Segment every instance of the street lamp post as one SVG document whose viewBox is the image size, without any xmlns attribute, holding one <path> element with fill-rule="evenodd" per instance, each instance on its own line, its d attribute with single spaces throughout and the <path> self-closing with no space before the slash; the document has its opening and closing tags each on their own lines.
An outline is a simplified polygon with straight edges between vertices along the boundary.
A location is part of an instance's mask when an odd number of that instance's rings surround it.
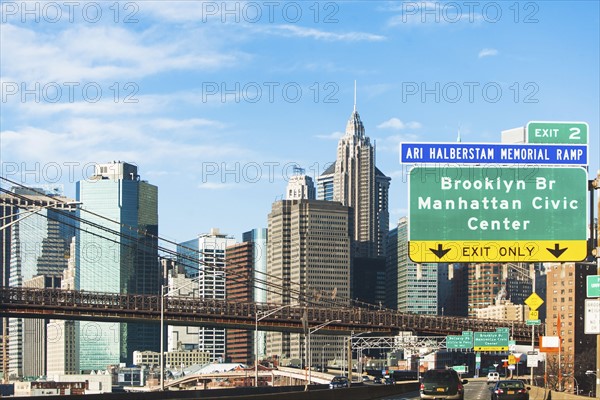
<svg viewBox="0 0 600 400">
<path fill-rule="evenodd" d="M 278 307 L 276 309 L 263 311 L 261 311 L 266 313 L 259 318 L 259 314 L 260 310 L 256 310 L 255 315 L 255 347 L 254 351 L 255 359 L 255 386 L 258 387 L 258 322 L 287 307 L 294 307 L 300 305 L 297 303 L 293 304 L 289 304 Z"/>
<path fill-rule="evenodd" d="M 596 398 L 600 398 L 600 390 L 597 389 L 600 387 L 600 378 L 598 373 L 600 372 L 600 366 L 596 371 L 592 370 L 589 370 L 585 371 L 585 375 L 588 376 L 595 376 L 596 380 L 596 385 L 595 387 L 596 391 L 595 396 Z"/>
<path fill-rule="evenodd" d="M 566 379 L 567 380 L 570 378 L 572 378 L 574 382 L 575 386 L 575 394 L 578 395 L 579 395 L 579 384 L 573 373 L 568 373 L 570 374 L 565 374 L 564 376 Z"/>
<path fill-rule="evenodd" d="M 164 392 L 164 290 L 165 286 L 163 283 L 161 286 L 160 298 L 161 296 L 160 313 L 160 390 Z"/>
<path fill-rule="evenodd" d="M 307 357 L 308 375 L 308 379 L 305 385 L 305 391 L 308 391 L 308 386 L 312 380 L 311 360 L 310 341 L 311 334 L 333 323 L 339 323 L 343 321 L 339 320 L 331 320 L 316 326 L 308 329 L 307 341 L 306 350 Z"/>
</svg>

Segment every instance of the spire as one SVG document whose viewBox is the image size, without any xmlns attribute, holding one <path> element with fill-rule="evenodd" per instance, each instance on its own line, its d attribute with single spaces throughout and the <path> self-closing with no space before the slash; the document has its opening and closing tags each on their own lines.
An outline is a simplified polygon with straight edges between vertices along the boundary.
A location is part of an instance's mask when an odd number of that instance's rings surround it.
<svg viewBox="0 0 600 400">
<path fill-rule="evenodd" d="M 364 137 L 365 133 L 364 126 L 356 109 L 356 79 L 354 82 L 354 105 L 353 112 L 347 123 L 346 130 L 346 136 L 353 136 Z"/>
<path fill-rule="evenodd" d="M 353 111 L 356 112 L 357 95 L 356 88 L 356 80 L 354 80 L 354 107 Z"/>
<path fill-rule="evenodd" d="M 457 142 L 460 143 L 462 142 L 460 132 L 460 125 L 459 123 L 458 129 Z"/>
</svg>

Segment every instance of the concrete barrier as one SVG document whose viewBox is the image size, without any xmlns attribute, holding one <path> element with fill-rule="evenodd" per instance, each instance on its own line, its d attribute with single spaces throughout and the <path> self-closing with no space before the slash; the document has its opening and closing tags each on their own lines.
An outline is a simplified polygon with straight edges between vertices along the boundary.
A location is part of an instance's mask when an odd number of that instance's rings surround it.
<svg viewBox="0 0 600 400">
<path fill-rule="evenodd" d="M 285 400 L 338 400 L 342 399 L 347 400 L 370 400 L 414 391 L 418 390 L 419 386 L 418 382 L 406 382 L 393 385 L 355 385 L 350 388 L 334 389 L 315 389 L 305 392 L 289 392 L 285 394 Z M 270 394 L 253 395 L 237 397 L 236 399 L 245 400 L 273 400 L 282 398 L 280 393 L 274 393 Z M 216 399 L 206 398 L 205 400 L 218 400 Z"/>
<path fill-rule="evenodd" d="M 590 397 L 561 392 L 545 390 L 544 388 L 535 387 L 531 387 L 530 396 L 530 400 L 577 400 L 590 399 Z"/>
<path fill-rule="evenodd" d="M 328 389 L 327 385 L 312 385 L 309 391 L 303 391 L 304 386 L 284 387 L 255 387 L 226 389 L 198 390 L 154 392 L 136 393 L 107 393 L 100 395 L 85 395 L 63 396 L 64 400 L 186 400 L 191 399 L 214 400 L 228 399 L 251 400 L 273 400 L 282 398 L 282 394 L 285 393 L 285 400 L 370 400 L 418 390 L 418 382 L 405 382 L 395 385 L 354 385 L 350 388 L 336 389 Z M 27 397 L 32 400 L 48 400 L 47 396 Z"/>
</svg>

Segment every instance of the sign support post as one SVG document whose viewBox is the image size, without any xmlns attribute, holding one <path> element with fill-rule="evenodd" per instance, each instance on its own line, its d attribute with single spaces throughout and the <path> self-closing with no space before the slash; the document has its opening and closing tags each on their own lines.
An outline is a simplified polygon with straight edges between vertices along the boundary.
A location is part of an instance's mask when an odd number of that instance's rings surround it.
<svg viewBox="0 0 600 400">
<path fill-rule="evenodd" d="M 596 339 L 597 352 L 596 353 L 596 369 L 595 373 L 596 385 L 596 398 L 600 398 L 600 334 L 597 334 Z M 597 246 L 593 252 L 597 260 L 597 269 L 596 274 L 600 276 L 600 222 L 597 226 Z M 600 190 L 600 171 L 598 171 L 595 179 L 592 184 L 595 190 Z M 598 214 L 596 215 L 600 216 L 600 196 L 598 196 Z"/>
<path fill-rule="evenodd" d="M 536 351 L 535 350 L 534 339 L 534 333 L 535 325 L 532 325 L 531 329 L 531 338 L 532 352 Z M 530 385 L 532 385 L 533 387 L 534 381 L 534 369 L 533 364 L 530 368 Z"/>
</svg>

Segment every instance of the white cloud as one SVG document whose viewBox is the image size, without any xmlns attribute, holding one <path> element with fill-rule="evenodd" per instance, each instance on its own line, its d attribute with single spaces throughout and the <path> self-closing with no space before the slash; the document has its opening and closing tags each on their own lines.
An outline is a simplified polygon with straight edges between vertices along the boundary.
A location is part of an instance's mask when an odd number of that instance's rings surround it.
<svg viewBox="0 0 600 400">
<path fill-rule="evenodd" d="M 167 71 L 216 69 L 235 65 L 247 55 L 233 52 L 217 52 L 208 46 L 198 46 L 196 42 L 199 38 L 191 34 L 183 38 L 150 29 L 142 32 L 127 30 L 117 26 L 93 26 L 73 25 L 61 31 L 38 31 L 3 23 L 0 43 L 4 53 L 12 56 L 2 58 L 2 74 L 20 82 L 39 82 L 43 85 L 52 82 L 89 82 L 118 80 L 123 83 Z"/>
<path fill-rule="evenodd" d="M 316 138 L 328 140 L 338 140 L 342 137 L 344 136 L 344 132 L 338 131 L 336 131 L 329 134 L 323 134 L 315 135 Z"/>
<path fill-rule="evenodd" d="M 497 49 L 489 48 L 485 48 L 481 50 L 478 55 L 478 58 L 482 58 L 491 56 L 495 56 L 498 55 L 498 51 Z"/>
<path fill-rule="evenodd" d="M 262 32 L 290 37 L 297 37 L 310 38 L 318 40 L 331 41 L 345 41 L 350 42 L 363 41 L 367 41 L 371 42 L 376 41 L 383 41 L 387 37 L 379 35 L 363 32 L 352 32 L 338 33 L 326 31 L 294 25 L 276 25 L 271 27 L 256 26 L 257 30 Z"/>
<path fill-rule="evenodd" d="M 377 138 L 376 142 L 376 146 L 378 151 L 386 152 L 399 153 L 399 147 L 400 143 L 405 142 L 415 142 L 420 140 L 420 135 L 415 134 L 411 133 L 402 133 L 404 134 L 399 134 L 385 137 L 381 138 Z"/>
<path fill-rule="evenodd" d="M 238 144 L 224 142 L 218 132 L 221 128 L 219 122 L 196 119 L 173 120 L 161 118 L 154 120 L 112 120 L 108 123 L 105 119 L 85 118 L 65 118 L 56 122 L 57 128 L 48 127 L 42 128 L 27 126 L 16 129 L 2 131 L 2 158 L 7 161 L 62 162 L 68 161 L 87 162 L 102 162 L 115 159 L 147 164 L 147 168 L 160 170 L 165 163 L 184 165 L 194 169 L 200 163 L 209 159 L 220 161 L 224 159 L 238 159 L 244 157 L 256 157 L 253 151 Z M 180 134 L 179 129 L 190 129 Z M 185 134 L 194 131 L 194 135 Z"/>
<path fill-rule="evenodd" d="M 377 128 L 382 129 L 402 130 L 407 129 L 419 129 L 423 126 L 420 122 L 413 121 L 405 123 L 398 118 L 394 117 L 377 125 Z"/>
<path fill-rule="evenodd" d="M 158 1 L 144 1 L 139 3 L 138 2 L 140 14 L 153 17 L 163 22 L 173 22 L 178 23 L 187 22 L 191 22 L 195 23 L 200 22 L 204 23 L 209 19 L 220 19 L 222 15 L 216 14 L 212 11 L 216 6 L 218 9 L 220 4 L 213 1 L 172 1 L 168 2 Z"/>
<path fill-rule="evenodd" d="M 165 130 L 186 130 L 190 129 L 207 127 L 222 128 L 224 127 L 224 124 L 218 121 L 206 119 L 198 118 L 193 118 L 189 119 L 179 120 L 168 118 L 159 118 L 151 121 L 151 125 L 153 125 L 156 129 Z"/>
</svg>

